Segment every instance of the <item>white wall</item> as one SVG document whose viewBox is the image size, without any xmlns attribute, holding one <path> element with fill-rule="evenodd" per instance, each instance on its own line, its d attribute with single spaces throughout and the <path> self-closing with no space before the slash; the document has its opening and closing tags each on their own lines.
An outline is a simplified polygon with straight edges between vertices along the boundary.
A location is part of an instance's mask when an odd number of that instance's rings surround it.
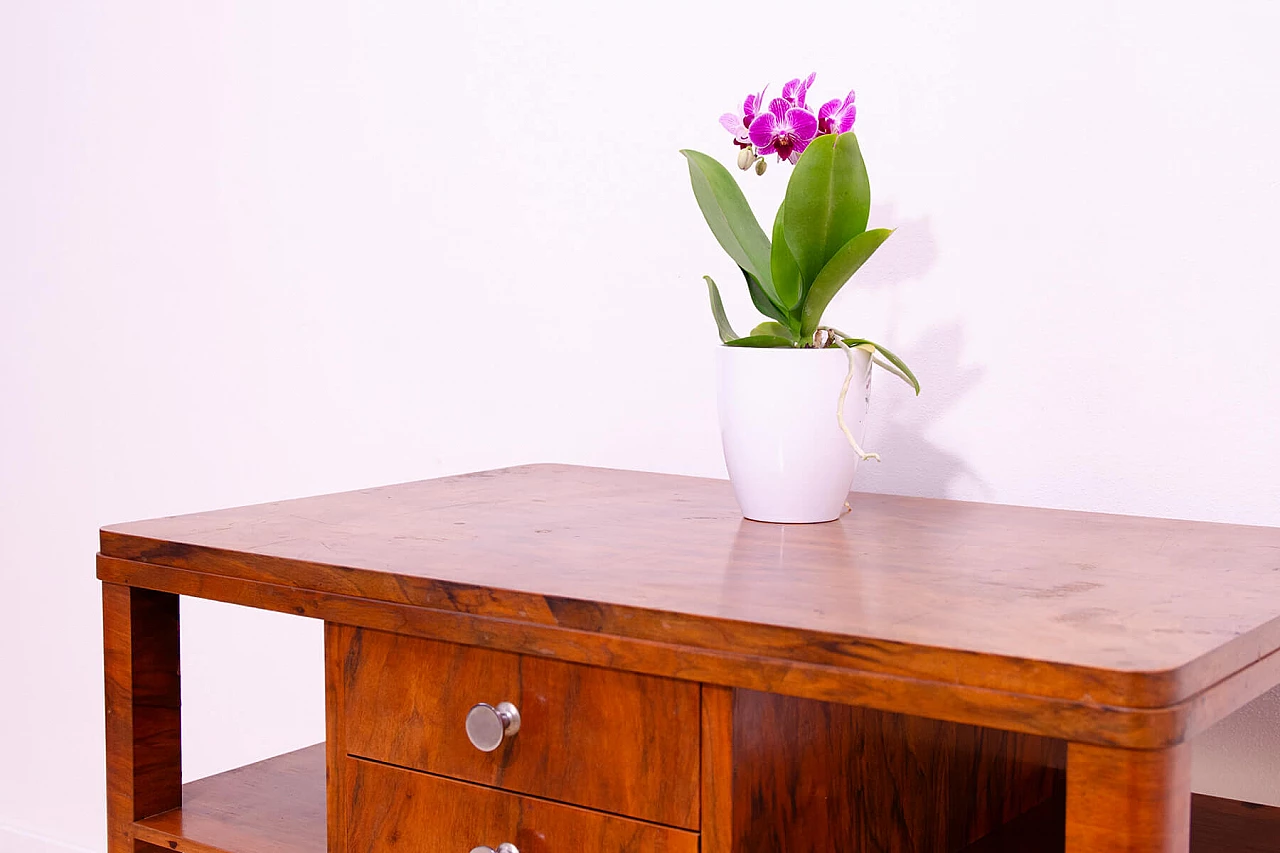
<svg viewBox="0 0 1280 853">
<path fill-rule="evenodd" d="M 1280 63 L 1272 49 L 1280 6 L 1240 0 L 1208 14 L 1191 2 L 786 3 L 398 3 L 7 0 L 0 7 L 0 563 L 5 692 L 0 709 L 0 851 L 104 848 L 99 615 L 92 557 L 100 524 L 542 459 L 722 476 L 710 376 L 714 332 L 700 275 L 736 280 L 695 210 L 678 147 L 732 155 L 716 117 L 760 84 L 816 69 L 820 94 L 859 89 L 859 130 L 878 199 L 872 222 L 900 230 L 830 310 L 833 322 L 898 349 L 922 375 L 924 396 L 880 380 L 869 443 L 886 461 L 860 475 L 860 489 L 1280 526 L 1280 373 L 1275 356 L 1280 212 Z M 323 738 L 319 627 L 305 621 L 194 602 L 183 611 L 187 775 L 195 777 Z M 1280 804 L 1280 693 L 1250 707 L 1201 741 L 1194 767 L 1198 790 Z M 787 173 L 779 167 L 748 183 L 751 197 L 771 210 Z M 749 326 L 746 295 L 734 284 L 725 297 L 740 326 Z"/>
</svg>

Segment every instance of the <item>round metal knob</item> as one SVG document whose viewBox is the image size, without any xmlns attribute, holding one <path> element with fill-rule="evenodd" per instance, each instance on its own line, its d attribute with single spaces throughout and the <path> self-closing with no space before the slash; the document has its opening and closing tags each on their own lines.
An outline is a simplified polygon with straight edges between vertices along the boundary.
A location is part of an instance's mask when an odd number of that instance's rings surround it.
<svg viewBox="0 0 1280 853">
<path fill-rule="evenodd" d="M 503 843 L 498 846 L 496 851 L 492 848 L 484 845 L 473 848 L 469 853 L 519 853 L 518 849 L 513 844 L 507 843 Z"/>
<path fill-rule="evenodd" d="M 502 702 L 495 707 L 485 703 L 476 704 L 468 712 L 465 725 L 468 738 L 475 747 L 483 752 L 492 752 L 500 746 L 505 738 L 515 735 L 520 730 L 520 715 L 517 707 L 509 702 Z M 500 845 L 498 853 L 519 853 L 510 845 L 505 845 L 511 849 L 505 851 Z"/>
</svg>

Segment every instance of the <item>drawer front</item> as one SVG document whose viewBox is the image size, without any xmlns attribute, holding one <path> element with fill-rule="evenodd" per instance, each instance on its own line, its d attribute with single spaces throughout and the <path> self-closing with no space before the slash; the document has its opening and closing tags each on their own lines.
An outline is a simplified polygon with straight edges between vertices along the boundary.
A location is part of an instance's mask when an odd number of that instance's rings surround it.
<svg viewBox="0 0 1280 853">
<path fill-rule="evenodd" d="M 348 853 L 466 853 L 481 845 L 497 850 L 502 843 L 512 844 L 522 853 L 698 853 L 698 837 L 695 833 L 604 814 L 393 767 L 347 759 L 353 799 L 348 819 Z"/>
<path fill-rule="evenodd" d="M 697 829 L 699 817 L 700 687 L 696 684 L 360 629 L 349 632 L 349 647 L 345 652 L 345 734 L 348 754 L 437 774 L 673 826 Z M 465 724 L 468 713 L 478 702 L 495 706 L 511 702 L 519 711 L 519 729 L 491 752 L 482 752 L 469 741 Z"/>
</svg>

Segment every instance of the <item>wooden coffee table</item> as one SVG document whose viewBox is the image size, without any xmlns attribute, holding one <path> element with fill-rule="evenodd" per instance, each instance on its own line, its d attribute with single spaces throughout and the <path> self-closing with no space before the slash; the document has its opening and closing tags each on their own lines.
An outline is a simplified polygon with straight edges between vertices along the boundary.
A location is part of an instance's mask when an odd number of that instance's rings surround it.
<svg viewBox="0 0 1280 853">
<path fill-rule="evenodd" d="M 743 521 L 724 481 L 567 466 L 539 465 L 108 527 L 101 534 L 106 674 L 109 850 L 250 853 L 511 852 L 750 853 L 825 851 L 1187 851 L 1192 842 L 1189 740 L 1280 681 L 1280 530 L 862 494 L 842 521 L 787 527 Z M 326 624 L 327 744 L 181 786 L 178 603 L 181 594 L 324 619 Z M 1197 797 L 1197 850 L 1280 850 L 1278 811 Z"/>
</svg>

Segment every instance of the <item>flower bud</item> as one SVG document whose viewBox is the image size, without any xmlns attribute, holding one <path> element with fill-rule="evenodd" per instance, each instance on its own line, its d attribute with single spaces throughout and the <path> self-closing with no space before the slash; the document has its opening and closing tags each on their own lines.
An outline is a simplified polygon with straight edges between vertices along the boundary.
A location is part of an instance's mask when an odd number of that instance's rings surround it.
<svg viewBox="0 0 1280 853">
<path fill-rule="evenodd" d="M 763 175 L 767 167 L 767 162 L 765 158 L 761 157 L 755 162 L 755 170 L 758 175 Z"/>
<path fill-rule="evenodd" d="M 741 170 L 746 170 L 750 168 L 754 160 L 756 160 L 756 155 L 752 147 L 747 147 L 740 150 L 737 160 L 738 166 Z"/>
</svg>

